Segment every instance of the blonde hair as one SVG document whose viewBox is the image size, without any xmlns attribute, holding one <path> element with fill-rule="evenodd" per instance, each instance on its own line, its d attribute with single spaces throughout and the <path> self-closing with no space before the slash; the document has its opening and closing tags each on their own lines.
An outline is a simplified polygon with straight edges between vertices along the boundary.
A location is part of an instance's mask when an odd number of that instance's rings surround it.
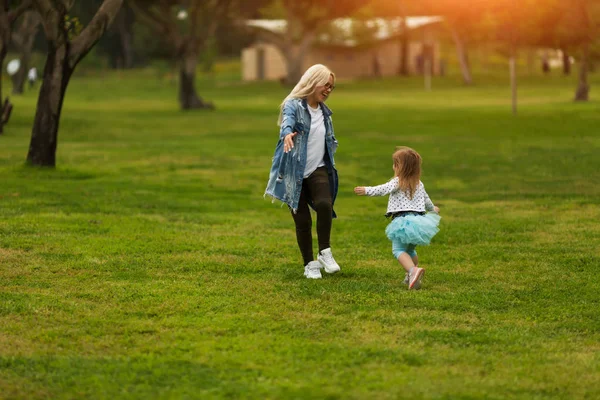
<svg viewBox="0 0 600 400">
<path fill-rule="evenodd" d="M 396 150 L 393 155 L 393 166 L 395 174 L 399 181 L 398 188 L 405 193 L 412 199 L 418 187 L 420 182 L 422 158 L 416 151 L 411 148 L 402 146 L 396 148 Z"/>
<path fill-rule="evenodd" d="M 289 94 L 283 101 L 280 106 L 280 111 L 277 125 L 281 126 L 283 114 L 283 108 L 287 100 L 298 98 L 305 98 L 312 94 L 317 86 L 323 86 L 327 84 L 330 77 L 333 77 L 335 84 L 335 74 L 332 72 L 325 66 L 321 64 L 316 64 L 308 68 L 299 81 Z"/>
</svg>

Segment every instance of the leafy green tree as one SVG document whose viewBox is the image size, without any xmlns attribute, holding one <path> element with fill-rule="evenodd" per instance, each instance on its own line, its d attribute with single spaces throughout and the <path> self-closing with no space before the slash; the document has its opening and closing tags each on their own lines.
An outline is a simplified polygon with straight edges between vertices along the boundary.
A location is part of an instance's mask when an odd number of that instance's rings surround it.
<svg viewBox="0 0 600 400">
<path fill-rule="evenodd" d="M 198 94 L 195 87 L 197 66 L 201 54 L 210 44 L 218 28 L 237 4 L 237 0 L 131 0 L 132 7 L 138 19 L 151 28 L 159 35 L 169 42 L 173 57 L 179 62 L 179 101 L 182 110 L 199 109 L 213 109 L 214 105 L 210 102 L 204 101 Z"/>
<path fill-rule="evenodd" d="M 29 165 L 54 167 L 56 163 L 55 157 L 58 139 L 58 131 L 64 97 L 71 77 L 77 65 L 88 53 L 94 46 L 105 32 L 122 5 L 123 0 L 104 0 L 89 23 L 85 27 L 78 19 L 69 16 L 69 10 L 73 3 L 73 0 L 32 0 L 33 6 L 41 16 L 43 29 L 47 40 L 48 50 L 46 61 L 43 73 L 43 80 L 39 95 L 27 160 Z"/>
<path fill-rule="evenodd" d="M 22 94 L 24 90 L 24 84 L 26 80 L 29 69 L 31 56 L 35 39 L 40 27 L 41 21 L 40 15 L 35 11 L 28 11 L 24 13 L 18 26 L 14 31 L 12 37 L 12 41 L 20 56 L 20 67 L 16 74 L 12 76 L 13 86 L 13 94 Z"/>
<path fill-rule="evenodd" d="M 318 34 L 328 23 L 337 18 L 350 16 L 358 10 L 368 4 L 369 0 L 275 0 L 262 11 L 262 16 L 269 18 L 283 18 L 287 22 L 283 32 L 275 32 L 271 30 L 259 27 L 251 27 L 257 34 L 259 38 L 276 46 L 284 57 L 287 69 L 285 84 L 294 85 L 300 78 L 303 73 L 304 61 L 305 57 L 314 43 Z"/>
<path fill-rule="evenodd" d="M 598 31 L 600 24 L 600 3 L 596 0 L 573 0 L 567 4 L 559 3 L 559 10 L 560 16 L 555 33 L 556 37 L 561 44 L 563 48 L 572 50 L 574 54 L 579 54 L 579 77 L 574 99 L 576 101 L 588 101 L 590 92 L 589 73 L 591 66 L 591 62 L 592 50 L 595 42 L 598 43 Z"/>
<path fill-rule="evenodd" d="M 519 48 L 526 46 L 536 47 L 543 46 L 564 48 L 574 43 L 581 44 L 584 50 L 582 79 L 584 83 L 580 84 L 581 94 L 587 97 L 587 59 L 585 51 L 586 46 L 591 42 L 593 29 L 589 16 L 588 0 L 577 0 L 567 3 L 557 0 L 522 0 L 518 2 L 511 0 L 496 0 L 490 10 L 495 23 L 495 39 L 504 44 L 511 61 L 511 74 L 513 82 L 513 109 L 516 113 L 516 85 L 515 60 Z"/>
<path fill-rule="evenodd" d="M 563 59 L 569 59 L 566 40 L 560 34 L 563 17 L 563 13 L 566 11 L 562 5 L 564 3 L 560 0 L 545 0 L 544 4 L 537 9 L 540 14 L 536 20 L 537 33 L 530 41 L 531 46 L 546 48 L 559 48 L 564 52 Z M 566 74 L 570 74 L 570 63 L 564 63 L 563 68 Z M 545 64 L 547 61 L 547 56 L 542 57 L 544 61 L 543 68 L 544 72 L 548 72 L 547 68 L 550 68 Z"/>
<path fill-rule="evenodd" d="M 134 30 L 135 16 L 127 0 L 124 0 L 123 5 L 115 17 L 113 22 L 107 31 L 99 41 L 94 50 L 101 56 L 107 58 L 109 66 L 113 68 L 122 69 L 132 68 L 136 63 L 136 58 L 137 54 L 134 47 L 134 40 L 135 34 Z M 91 20 L 102 3 L 102 0 L 87 0 L 85 1 L 75 2 L 69 13 L 78 17 L 83 24 L 87 23 Z"/>
<path fill-rule="evenodd" d="M 11 39 L 13 24 L 32 4 L 31 0 L 26 0 L 13 2 L 9 0 L 0 0 L 0 75 L 4 69 L 4 62 Z M 0 133 L 2 135 L 4 126 L 8 121 L 12 107 L 7 97 L 3 102 L 2 89 L 2 80 L 0 76 Z"/>
<path fill-rule="evenodd" d="M 125 69 L 133 68 L 136 63 L 136 50 L 134 46 L 134 40 L 135 32 L 134 28 L 135 20 L 135 14 L 127 1 L 125 1 L 123 7 L 117 15 L 107 34 L 99 44 L 99 50 L 106 54 L 110 57 L 111 64 L 112 68 Z"/>
<path fill-rule="evenodd" d="M 490 33 L 488 20 L 487 16 L 489 11 L 490 2 L 486 0 L 473 0 L 469 1 L 459 0 L 425 0 L 429 13 L 443 16 L 445 20 L 445 24 L 451 36 L 454 43 L 463 81 L 467 85 L 473 85 L 473 78 L 469 56 L 469 48 L 490 40 Z"/>
<path fill-rule="evenodd" d="M 399 0 L 395 2 L 384 0 L 373 0 L 373 8 L 380 14 L 386 16 L 400 16 L 404 22 L 407 16 L 429 15 L 442 16 L 446 27 L 456 47 L 457 58 L 463 80 L 466 85 L 471 85 L 473 80 L 469 58 L 469 48 L 488 39 L 489 30 L 484 17 L 489 6 L 489 0 Z M 401 60 L 407 60 L 406 54 L 408 50 L 409 32 L 405 27 L 406 34 L 402 35 L 401 48 Z M 407 65 L 401 65 L 399 73 L 407 74 Z"/>
</svg>

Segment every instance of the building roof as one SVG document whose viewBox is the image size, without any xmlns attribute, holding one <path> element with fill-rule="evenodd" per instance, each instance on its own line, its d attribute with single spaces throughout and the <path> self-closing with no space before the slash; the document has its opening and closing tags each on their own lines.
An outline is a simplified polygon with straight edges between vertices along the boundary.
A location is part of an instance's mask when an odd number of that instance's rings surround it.
<svg viewBox="0 0 600 400">
<path fill-rule="evenodd" d="M 383 18 L 375 18 L 363 21 L 350 18 L 340 18 L 332 20 L 331 24 L 327 30 L 318 36 L 318 41 L 324 43 L 352 46 L 357 45 L 357 37 L 359 30 L 369 30 L 372 39 L 377 40 L 386 40 L 397 36 L 402 33 L 402 19 L 398 17 L 389 19 Z M 264 29 L 277 33 L 283 34 L 287 26 L 287 20 L 283 19 L 257 19 L 245 21 L 248 26 Z M 406 18 L 406 25 L 409 30 L 417 29 L 443 21 L 443 17 L 439 16 L 411 16 Z"/>
</svg>

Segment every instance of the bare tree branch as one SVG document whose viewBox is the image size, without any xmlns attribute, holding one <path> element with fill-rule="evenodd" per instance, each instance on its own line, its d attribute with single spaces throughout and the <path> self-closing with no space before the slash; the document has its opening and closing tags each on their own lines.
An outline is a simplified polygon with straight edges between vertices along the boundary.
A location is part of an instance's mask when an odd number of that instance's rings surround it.
<svg viewBox="0 0 600 400">
<path fill-rule="evenodd" d="M 225 17 L 231 5 L 232 0 L 217 0 L 211 10 L 206 10 L 205 14 L 210 17 L 204 35 L 202 35 L 202 42 L 204 42 L 210 37 L 214 36 L 219 24 Z"/>
<path fill-rule="evenodd" d="M 23 0 L 17 7 L 8 14 L 9 23 L 11 23 L 18 19 L 22 14 L 30 8 L 32 7 L 32 0 Z"/>
<path fill-rule="evenodd" d="M 26 44 L 26 40 L 33 40 L 33 36 L 34 36 L 38 29 L 38 25 L 41 21 L 38 13 L 34 11 L 25 12 L 23 20 L 18 28 L 13 32 L 12 36 L 12 40 L 16 47 L 21 48 Z"/>
<path fill-rule="evenodd" d="M 165 26 L 152 15 L 152 12 L 141 7 L 136 0 L 130 0 L 130 5 L 134 12 L 143 22 L 143 23 L 147 25 L 157 32 L 164 33 L 168 32 L 168 27 Z"/>
<path fill-rule="evenodd" d="M 190 37 L 193 39 L 198 38 L 199 34 L 199 26 L 202 25 L 203 21 L 201 21 L 201 15 L 202 17 L 200 2 L 193 2 L 189 9 L 190 31 Z"/>
<path fill-rule="evenodd" d="M 173 42 L 177 52 L 181 52 L 181 47 L 184 41 L 183 38 L 176 29 L 174 25 L 174 22 L 165 17 L 164 12 L 156 12 L 148 8 L 140 6 L 139 1 L 137 0 L 131 0 L 130 3 L 131 7 L 142 22 L 157 32 L 168 37 L 171 42 Z M 169 5 L 161 4 L 163 8 Z"/>
<path fill-rule="evenodd" d="M 66 14 L 66 8 L 63 2 L 58 4 L 51 0 L 32 0 L 33 5 L 39 12 L 42 18 L 42 22 L 46 36 L 49 42 L 53 42 L 55 46 L 61 45 L 57 42 L 61 37 L 60 32 L 64 32 L 63 26 L 64 26 L 61 16 L 56 7 L 60 6 L 65 7 L 64 13 Z M 66 34 L 62 38 L 66 40 Z"/>
<path fill-rule="evenodd" d="M 76 65 L 102 36 L 108 28 L 120 9 L 123 3 L 123 0 L 105 0 L 96 13 L 92 20 L 82 32 L 72 42 L 72 47 L 70 60 L 72 68 Z"/>
<path fill-rule="evenodd" d="M 307 32 L 303 37 L 300 43 L 299 47 L 298 52 L 303 55 L 308 51 L 312 44 L 316 36 L 316 32 L 313 30 L 314 31 Z"/>
</svg>

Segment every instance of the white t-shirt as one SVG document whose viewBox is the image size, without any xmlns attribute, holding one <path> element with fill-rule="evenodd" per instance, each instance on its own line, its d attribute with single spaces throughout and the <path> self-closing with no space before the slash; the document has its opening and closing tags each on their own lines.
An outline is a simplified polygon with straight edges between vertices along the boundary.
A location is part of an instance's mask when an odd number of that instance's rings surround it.
<svg viewBox="0 0 600 400">
<path fill-rule="evenodd" d="M 28 72 L 28 79 L 33 81 L 37 80 L 37 69 L 34 67 L 35 68 L 31 68 Z"/>
<path fill-rule="evenodd" d="M 419 212 L 430 211 L 434 210 L 434 205 L 430 199 L 426 191 L 422 182 L 420 182 L 411 200 L 406 193 L 398 189 L 398 177 L 395 177 L 386 183 L 375 187 L 365 187 L 366 195 L 371 196 L 379 196 L 390 195 L 388 202 L 387 212 L 390 213 L 401 211 L 415 211 Z"/>
<path fill-rule="evenodd" d="M 311 116 L 311 125 L 307 142 L 307 155 L 306 164 L 304 172 L 304 178 L 306 178 L 312 174 L 317 168 L 325 165 L 324 159 L 325 153 L 325 132 L 326 134 L 323 112 L 319 105 L 315 110 L 307 104 L 308 109 Z"/>
</svg>

